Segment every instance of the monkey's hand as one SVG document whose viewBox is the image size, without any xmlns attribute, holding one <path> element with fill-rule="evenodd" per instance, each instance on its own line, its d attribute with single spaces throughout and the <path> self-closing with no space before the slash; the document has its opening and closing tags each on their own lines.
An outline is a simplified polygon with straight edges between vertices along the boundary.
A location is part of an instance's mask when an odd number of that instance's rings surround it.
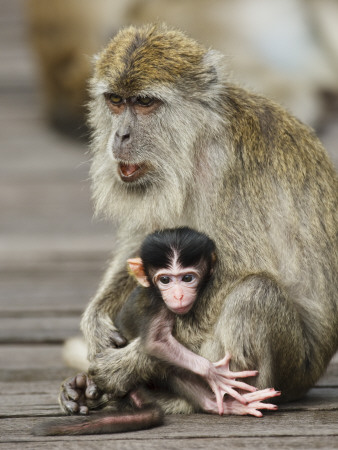
<svg viewBox="0 0 338 450">
<path fill-rule="evenodd" d="M 230 371 L 229 366 L 231 357 L 227 353 L 223 359 L 215 363 L 211 363 L 208 372 L 204 377 L 204 378 L 215 394 L 218 407 L 219 414 L 222 415 L 224 411 L 224 404 L 223 399 L 225 394 L 228 394 L 241 404 L 246 405 L 248 401 L 245 396 L 240 394 L 235 389 L 240 389 L 246 391 L 254 392 L 257 390 L 255 387 L 243 382 L 235 380 L 238 378 L 242 378 L 255 376 L 259 373 L 256 371 L 248 371 L 234 372 Z"/>
<path fill-rule="evenodd" d="M 83 329 L 85 335 L 88 348 L 88 358 L 91 362 L 96 356 L 96 355 L 109 348 L 120 348 L 125 347 L 128 343 L 126 339 L 116 328 L 110 321 L 111 320 L 96 324 L 96 333 L 89 337 L 89 333 L 88 329 Z"/>
<path fill-rule="evenodd" d="M 91 380 L 85 373 L 81 373 L 73 377 L 67 379 L 62 383 L 59 396 L 59 403 L 63 411 L 67 414 L 79 414 L 84 415 L 88 414 L 90 408 L 98 407 L 102 403 L 102 392 L 100 392 L 93 380 Z"/>
<path fill-rule="evenodd" d="M 263 417 L 261 410 L 269 410 L 274 411 L 278 409 L 277 405 L 272 404 L 268 403 L 263 403 L 264 400 L 275 397 L 280 396 L 282 392 L 276 391 L 272 388 L 262 390 L 258 390 L 255 392 L 247 393 L 243 395 L 247 403 L 246 405 L 242 404 L 237 400 L 228 396 L 223 403 L 223 414 L 230 415 L 252 415 L 258 417 Z M 222 414 L 219 412 L 219 408 L 216 401 L 209 398 L 205 403 L 204 408 L 206 412 L 217 414 L 217 413 Z"/>
</svg>

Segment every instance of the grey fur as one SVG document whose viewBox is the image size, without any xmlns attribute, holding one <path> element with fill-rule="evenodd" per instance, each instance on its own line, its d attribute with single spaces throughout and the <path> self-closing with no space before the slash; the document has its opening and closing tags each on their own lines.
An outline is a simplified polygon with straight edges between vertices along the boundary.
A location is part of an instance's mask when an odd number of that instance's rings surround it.
<svg viewBox="0 0 338 450">
<path fill-rule="evenodd" d="M 111 348 L 111 333 L 114 329 L 114 316 L 136 284 L 126 272 L 126 259 L 137 255 L 139 245 L 146 234 L 156 229 L 186 225 L 208 234 L 216 244 L 219 259 L 215 272 L 215 282 L 201 300 L 195 314 L 177 318 L 175 333 L 182 344 L 214 362 L 230 351 L 234 369 L 258 369 L 260 374 L 253 382 L 260 388 L 271 386 L 282 390 L 284 399 L 295 398 L 311 387 L 322 374 L 338 345 L 337 177 L 325 151 L 311 130 L 271 101 L 228 83 L 220 54 L 206 50 L 202 61 L 209 67 L 204 72 L 203 90 L 195 83 L 157 84 L 147 89 L 146 94 L 161 99 L 164 104 L 152 115 L 139 119 L 134 125 L 134 146 L 130 154 L 130 163 L 148 161 L 153 169 L 144 181 L 133 187 L 119 179 L 116 162 L 111 153 L 111 143 L 121 119 L 110 112 L 104 101 L 103 92 L 114 90 L 114 80 L 102 77 L 102 55 L 97 58 L 95 75 L 91 82 L 90 122 L 93 128 L 92 155 L 93 195 L 97 210 L 118 222 L 119 230 L 114 251 L 115 255 L 97 292 L 83 316 L 82 329 L 89 348 L 92 375 L 100 387 L 117 395 L 123 394 L 136 383 L 162 376 L 161 367 L 140 351 L 137 340 L 122 349 Z M 160 401 L 166 412 L 191 412 L 196 406 L 179 391 L 177 397 L 167 397 Z M 166 38 L 168 30 L 158 27 L 158 39 Z M 117 39 L 123 44 L 123 30 Z M 177 31 L 179 39 L 187 39 Z"/>
</svg>

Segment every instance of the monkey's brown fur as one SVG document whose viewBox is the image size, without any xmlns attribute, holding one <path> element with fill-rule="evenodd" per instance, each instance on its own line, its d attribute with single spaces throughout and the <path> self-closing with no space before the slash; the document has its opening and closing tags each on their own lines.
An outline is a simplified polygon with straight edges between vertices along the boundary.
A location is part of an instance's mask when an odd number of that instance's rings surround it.
<svg viewBox="0 0 338 450">
<path fill-rule="evenodd" d="M 94 130 L 92 143 L 93 161 L 92 168 L 93 190 L 97 210 L 118 221 L 119 229 L 114 258 L 95 296 L 83 316 L 82 329 L 89 348 L 90 372 L 100 388 L 117 396 L 124 394 L 141 382 L 159 382 L 165 395 L 158 399 L 166 412 L 191 412 L 197 408 L 165 370 L 141 351 L 138 338 L 120 350 L 112 347 L 115 316 L 136 284 L 126 271 L 126 260 L 136 255 L 140 243 L 146 234 L 156 229 L 186 225 L 208 234 L 214 241 L 219 252 L 213 282 L 193 312 L 176 319 L 175 336 L 183 345 L 213 361 L 222 357 L 227 350 L 232 356 L 233 370 L 259 369 L 259 376 L 253 382 L 260 388 L 272 386 L 281 391 L 283 400 L 294 399 L 304 394 L 320 377 L 338 346 L 337 278 L 337 178 L 325 151 L 311 130 L 271 101 L 228 83 L 221 56 L 216 52 L 206 50 L 180 32 L 161 26 L 150 25 L 137 29 L 132 27 L 122 30 L 98 57 L 91 85 L 90 121 Z M 111 155 L 113 138 L 125 125 L 119 115 L 112 114 L 106 104 L 103 93 L 116 93 L 124 98 L 136 95 L 155 97 L 163 103 L 154 113 L 138 118 L 130 115 L 127 124 L 131 127 L 133 139 L 128 155 L 128 164 L 146 163 L 150 171 L 136 183 L 123 183 L 118 174 L 118 163 Z"/>
</svg>

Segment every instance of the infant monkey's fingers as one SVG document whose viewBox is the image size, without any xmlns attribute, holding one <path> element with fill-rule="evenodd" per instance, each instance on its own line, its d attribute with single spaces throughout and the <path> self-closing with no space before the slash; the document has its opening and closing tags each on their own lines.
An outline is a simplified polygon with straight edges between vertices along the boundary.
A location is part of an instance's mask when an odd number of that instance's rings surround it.
<svg viewBox="0 0 338 450">
<path fill-rule="evenodd" d="M 262 412 L 258 410 L 253 407 L 254 408 L 249 407 L 244 413 L 243 415 L 250 415 L 260 418 L 263 416 Z"/>
<path fill-rule="evenodd" d="M 247 400 L 250 403 L 257 401 L 262 401 L 270 398 L 277 397 L 281 395 L 281 391 L 277 391 L 273 388 L 266 388 L 268 389 L 258 390 L 255 392 L 247 393 L 243 395 Z"/>
<path fill-rule="evenodd" d="M 218 409 L 218 411 L 219 415 L 223 415 L 224 411 L 224 407 L 223 400 L 224 394 L 222 393 L 218 390 L 217 390 L 213 393 L 215 393 L 216 401 Z"/>
<path fill-rule="evenodd" d="M 231 379 L 227 379 L 225 384 L 234 388 L 240 389 L 251 392 L 256 392 L 257 390 L 257 388 L 244 382 Z"/>
<path fill-rule="evenodd" d="M 230 386 L 225 386 L 224 391 L 230 396 L 236 400 L 243 405 L 246 405 L 248 402 L 248 400 L 242 395 Z"/>
<path fill-rule="evenodd" d="M 270 410 L 274 410 L 272 411 L 278 410 L 278 406 L 274 404 L 265 403 L 261 402 L 253 402 L 248 405 L 256 409 Z"/>
<path fill-rule="evenodd" d="M 254 377 L 258 375 L 258 371 L 257 370 L 254 370 L 250 371 L 244 371 L 234 372 L 230 371 L 229 376 L 231 376 L 233 378 L 241 378 Z"/>
</svg>

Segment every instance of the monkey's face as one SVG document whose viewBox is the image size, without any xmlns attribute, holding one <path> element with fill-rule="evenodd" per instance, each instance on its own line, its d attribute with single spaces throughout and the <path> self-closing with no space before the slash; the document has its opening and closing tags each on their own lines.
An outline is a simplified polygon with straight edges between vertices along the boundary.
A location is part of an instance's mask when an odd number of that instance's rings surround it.
<svg viewBox="0 0 338 450">
<path fill-rule="evenodd" d="M 110 93 L 103 94 L 111 114 L 112 124 L 110 137 L 108 141 L 108 154 L 116 165 L 116 171 L 122 182 L 137 185 L 140 181 L 143 185 L 147 179 L 146 174 L 154 169 L 156 158 L 156 138 L 153 133 L 159 119 L 158 110 L 163 104 L 160 100 L 147 96 L 135 96 L 128 98 L 124 98 L 118 94 Z"/>
<path fill-rule="evenodd" d="M 219 59 L 215 53 L 207 51 L 182 33 L 159 26 L 146 26 L 137 30 L 132 27 L 121 31 L 98 57 L 91 83 L 90 123 L 93 128 L 92 150 L 94 157 L 91 171 L 97 211 L 102 211 L 109 216 L 125 221 L 127 226 L 159 228 L 177 225 L 178 221 L 185 222 L 187 198 L 196 177 L 196 166 L 205 167 L 209 163 L 201 160 L 201 149 L 210 148 L 210 137 L 220 132 L 223 119 L 216 110 L 219 100 L 220 86 L 215 66 Z"/>
<path fill-rule="evenodd" d="M 201 279 L 200 273 L 194 268 L 182 268 L 178 266 L 170 269 L 164 269 L 159 271 L 154 275 L 153 280 L 154 283 L 160 291 L 162 298 L 168 309 L 177 314 L 182 315 L 188 313 L 194 304 L 197 297 L 197 292 Z"/>
</svg>

